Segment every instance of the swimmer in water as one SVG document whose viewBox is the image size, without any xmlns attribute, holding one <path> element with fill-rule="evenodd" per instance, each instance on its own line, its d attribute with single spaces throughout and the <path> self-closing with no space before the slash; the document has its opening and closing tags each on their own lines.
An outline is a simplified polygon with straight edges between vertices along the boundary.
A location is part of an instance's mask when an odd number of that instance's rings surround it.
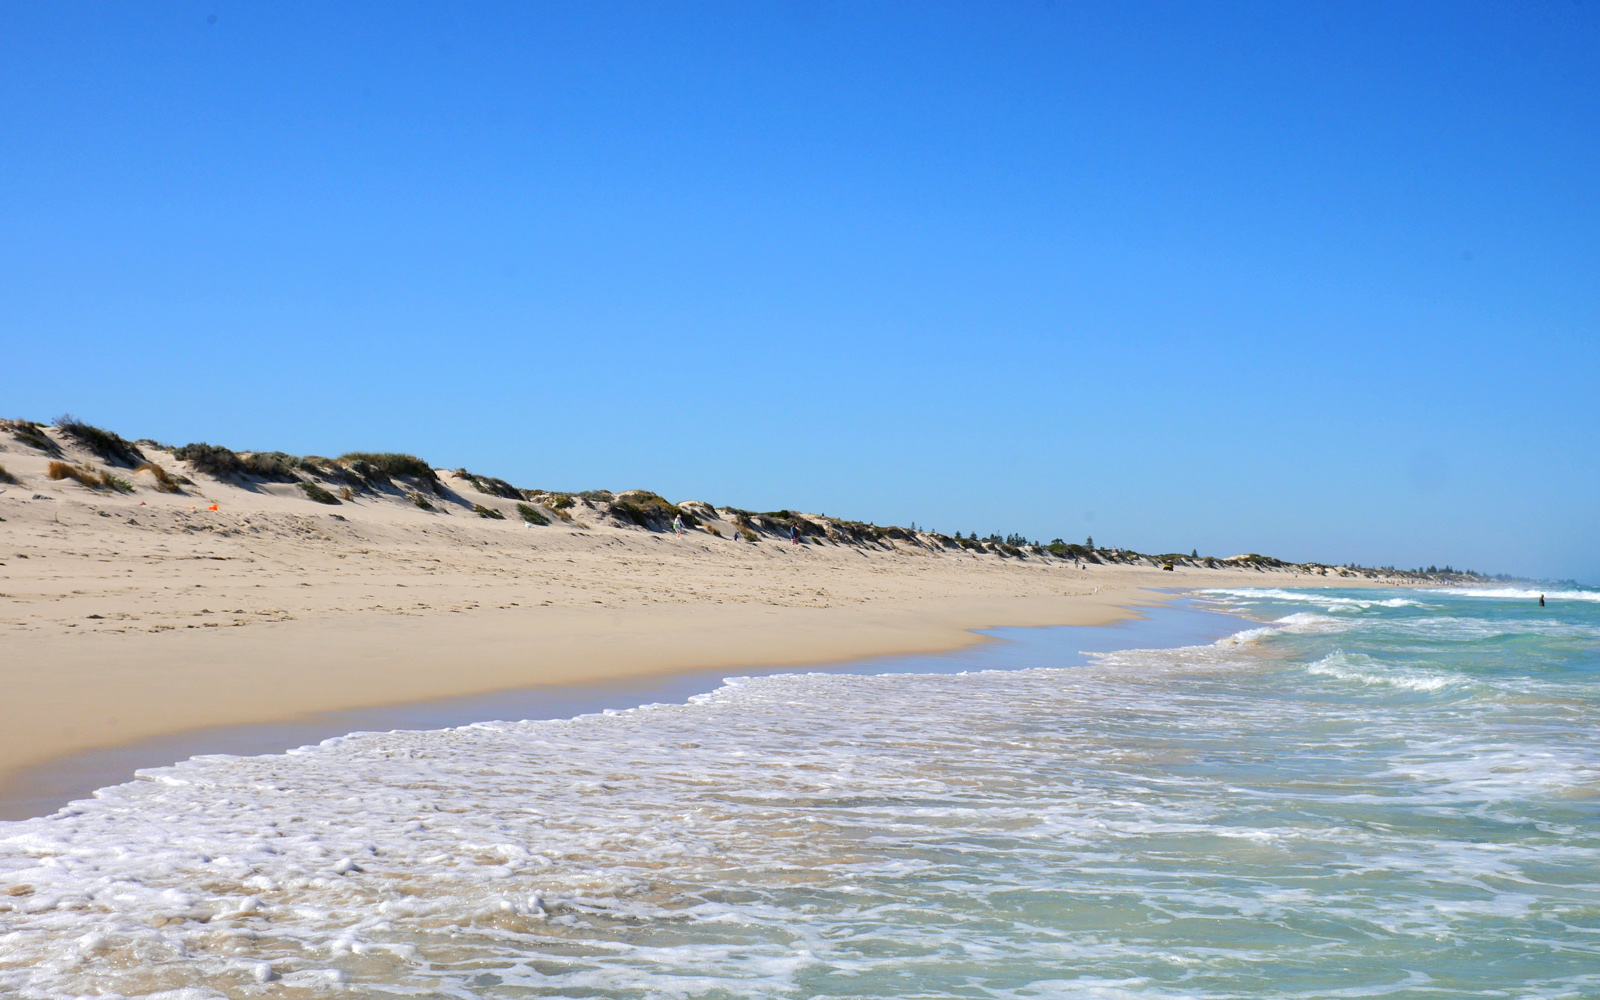
<svg viewBox="0 0 1600 1000">
<path fill-rule="evenodd" d="M 1542 593 L 1539 597 L 1539 607 L 1546 607 L 1545 601 L 1545 597 Z"/>
</svg>

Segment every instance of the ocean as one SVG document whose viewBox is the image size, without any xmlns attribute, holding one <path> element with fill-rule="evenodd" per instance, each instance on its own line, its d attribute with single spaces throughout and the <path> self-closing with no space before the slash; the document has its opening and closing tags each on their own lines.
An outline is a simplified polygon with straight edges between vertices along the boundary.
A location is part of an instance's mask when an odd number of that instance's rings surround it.
<svg viewBox="0 0 1600 1000">
<path fill-rule="evenodd" d="M 1199 592 L 1191 601 L 1242 616 L 1222 638 L 1174 648 L 1079 653 L 1082 629 L 1009 630 L 940 671 L 798 673 L 738 679 L 688 701 L 563 719 L 349 735 L 280 755 L 198 757 L 101 791 L 49 817 L 0 824 L 0 995 L 22 997 L 452 997 L 1291 998 L 1600 997 L 1600 592 L 1502 589 L 1436 591 L 1242 589 Z"/>
</svg>

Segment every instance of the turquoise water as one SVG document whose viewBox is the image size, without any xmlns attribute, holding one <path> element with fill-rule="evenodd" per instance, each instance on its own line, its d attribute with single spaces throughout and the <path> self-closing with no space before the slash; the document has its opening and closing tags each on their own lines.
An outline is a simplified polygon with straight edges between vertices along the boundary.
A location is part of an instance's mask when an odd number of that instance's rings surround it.
<svg viewBox="0 0 1600 1000">
<path fill-rule="evenodd" d="M 44 997 L 85 995 L 451 997 L 1596 997 L 1600 986 L 1600 592 L 1555 594 L 1544 609 L 1523 592 L 1213 591 L 1202 598 L 1261 622 L 1219 642 L 1168 650 L 1098 653 L 1083 665 L 1049 642 L 989 647 L 1010 669 L 961 673 L 780 675 L 735 682 L 690 702 L 548 722 L 494 723 L 444 731 L 358 734 L 282 756 L 199 758 L 108 790 L 53 817 L 0 825 L 0 993 Z"/>
</svg>

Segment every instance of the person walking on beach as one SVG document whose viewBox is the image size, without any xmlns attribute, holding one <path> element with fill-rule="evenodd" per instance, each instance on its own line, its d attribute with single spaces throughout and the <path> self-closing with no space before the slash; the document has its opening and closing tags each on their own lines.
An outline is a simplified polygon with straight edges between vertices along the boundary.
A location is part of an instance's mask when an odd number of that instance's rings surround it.
<svg viewBox="0 0 1600 1000">
<path fill-rule="evenodd" d="M 685 530 L 681 514 L 675 516 L 672 526 L 676 536 L 681 538 Z"/>
<path fill-rule="evenodd" d="M 791 524 L 791 544 L 796 545 L 800 545 L 800 533 L 797 524 Z"/>
</svg>

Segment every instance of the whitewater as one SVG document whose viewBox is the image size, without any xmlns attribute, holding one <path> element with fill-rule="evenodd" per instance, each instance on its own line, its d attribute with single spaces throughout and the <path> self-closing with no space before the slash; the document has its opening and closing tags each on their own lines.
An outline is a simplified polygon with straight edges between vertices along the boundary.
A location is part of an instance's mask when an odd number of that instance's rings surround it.
<svg viewBox="0 0 1600 1000">
<path fill-rule="evenodd" d="M 99 792 L 48 817 L 0 824 L 0 995 L 28 998 L 407 997 L 1082 997 L 1087 998 L 1600 997 L 1600 607 L 1587 590 L 1536 602 L 1513 589 L 1475 592 L 1235 589 L 1196 596 L 1244 618 L 1231 636 L 1197 645 L 1074 656 L 1075 630 L 1018 630 L 972 654 L 963 673 L 808 673 L 737 679 L 691 701 L 549 721 L 484 723 L 448 730 L 354 734 L 280 755 L 199 757 Z"/>
</svg>

